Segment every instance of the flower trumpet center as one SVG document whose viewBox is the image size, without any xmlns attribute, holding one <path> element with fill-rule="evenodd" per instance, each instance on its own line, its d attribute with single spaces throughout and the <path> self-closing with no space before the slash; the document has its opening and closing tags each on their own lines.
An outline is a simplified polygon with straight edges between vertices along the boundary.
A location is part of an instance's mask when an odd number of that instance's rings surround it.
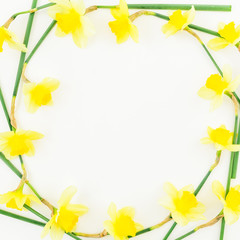
<svg viewBox="0 0 240 240">
<path fill-rule="evenodd" d="M 211 140 L 214 142 L 219 144 L 223 146 L 227 146 L 227 145 L 231 144 L 232 139 L 233 135 L 234 134 L 229 131 L 229 130 L 222 128 L 218 128 L 214 130 L 213 130 L 210 135 Z"/>
<path fill-rule="evenodd" d="M 136 234 L 136 227 L 134 222 L 131 217 L 124 215 L 120 215 L 116 220 L 116 221 L 114 225 L 116 235 L 122 237 L 135 236 Z"/>
<path fill-rule="evenodd" d="M 56 20 L 58 24 L 58 25 L 62 31 L 66 34 L 72 33 L 76 31 L 77 29 L 81 28 L 82 24 L 81 21 L 81 17 L 79 13 L 75 10 L 73 8 L 71 9 L 70 9 L 68 13 L 57 13 L 56 16 Z"/>
<path fill-rule="evenodd" d="M 183 16 L 183 15 L 181 10 L 179 10 L 175 11 L 169 18 L 170 18 L 170 23 L 176 27 L 176 28 L 180 30 L 180 29 L 184 28 L 183 27 L 187 22 L 187 17 Z"/>
<path fill-rule="evenodd" d="M 78 221 L 78 216 L 71 211 L 69 210 L 65 207 L 61 207 L 59 211 L 59 213 L 57 219 L 57 223 L 64 231 L 68 233 L 69 232 L 73 231 Z"/>
<path fill-rule="evenodd" d="M 240 192 L 236 190 L 233 187 L 229 192 L 226 198 L 226 200 L 227 206 L 235 212 L 240 212 Z"/>
<path fill-rule="evenodd" d="M 206 87 L 216 92 L 217 95 L 222 95 L 224 91 L 228 87 L 229 83 L 223 80 L 221 76 L 218 74 L 214 74 L 212 75 L 208 78 L 206 83 Z"/>
<path fill-rule="evenodd" d="M 39 106 L 43 105 L 47 105 L 52 99 L 51 93 L 49 89 L 48 89 L 44 86 L 40 84 L 38 85 L 34 88 L 31 91 L 31 97 L 34 102 Z"/>
<path fill-rule="evenodd" d="M 183 191 L 183 192 L 179 198 L 175 199 L 174 204 L 175 202 L 176 211 L 177 211 L 184 215 L 188 214 L 191 210 L 193 208 L 197 207 L 198 203 L 196 198 L 193 193 L 191 193 L 187 191 Z"/>
<path fill-rule="evenodd" d="M 29 151 L 29 147 L 27 141 L 27 137 L 24 135 L 15 134 L 9 138 L 8 141 L 8 146 L 11 150 L 10 154 L 13 156 L 22 155 L 28 152 Z"/>
<path fill-rule="evenodd" d="M 219 30 L 219 34 L 229 42 L 233 44 L 234 44 L 235 41 L 240 37 L 240 33 L 236 31 L 235 24 L 236 23 L 232 22 L 228 24 L 223 28 L 224 29 Z"/>
</svg>

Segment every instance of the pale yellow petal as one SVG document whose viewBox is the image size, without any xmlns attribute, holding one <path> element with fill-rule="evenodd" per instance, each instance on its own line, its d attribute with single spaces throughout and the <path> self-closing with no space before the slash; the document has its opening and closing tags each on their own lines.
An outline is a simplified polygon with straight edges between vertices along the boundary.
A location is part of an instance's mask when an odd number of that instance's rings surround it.
<svg viewBox="0 0 240 240">
<path fill-rule="evenodd" d="M 60 84 L 59 80 L 52 78 L 49 77 L 44 79 L 43 80 L 40 84 L 44 85 L 44 86 L 50 90 L 51 92 L 56 90 L 58 89 Z"/>
<path fill-rule="evenodd" d="M 215 195 L 222 201 L 223 200 L 224 202 L 225 194 L 225 190 L 223 186 L 220 182 L 216 180 L 216 182 L 215 180 L 212 184 L 212 190 Z"/>
<path fill-rule="evenodd" d="M 162 28 L 162 32 L 167 36 L 165 37 L 168 37 L 175 34 L 178 30 L 175 26 L 168 22 L 169 23 L 164 24 Z"/>
<path fill-rule="evenodd" d="M 123 15 L 129 16 L 128 6 L 126 1 L 124 0 L 120 0 L 120 5 L 119 3 L 120 10 Z"/>
<path fill-rule="evenodd" d="M 232 79 L 232 69 L 230 65 L 225 65 L 222 67 L 223 77 L 226 82 L 230 82 Z"/>
<path fill-rule="evenodd" d="M 216 95 L 216 96 L 212 101 L 210 107 L 210 111 L 214 111 L 215 110 L 221 106 L 223 101 L 222 95 Z"/>
<path fill-rule="evenodd" d="M 63 206 L 64 206 L 68 205 L 73 197 L 76 193 L 77 192 L 77 188 L 73 186 L 71 186 L 69 187 L 63 191 L 63 192 L 58 202 L 58 204 L 59 208 Z"/>
<path fill-rule="evenodd" d="M 166 209 L 170 211 L 171 211 L 175 210 L 175 206 L 172 198 L 168 196 L 167 196 L 160 198 L 158 202 L 159 204 L 160 205 Z"/>
<path fill-rule="evenodd" d="M 209 144 L 213 143 L 211 139 L 208 137 L 204 137 L 206 138 L 203 138 L 200 140 L 202 144 Z"/>
<path fill-rule="evenodd" d="M 55 34 L 57 37 L 63 37 L 67 35 L 66 33 L 62 31 L 60 27 L 57 25 L 56 29 Z"/>
<path fill-rule="evenodd" d="M 12 41 L 5 41 L 8 43 L 9 47 L 12 47 L 10 48 L 15 49 L 22 52 L 27 52 L 27 48 L 26 47 L 23 43 Z"/>
<path fill-rule="evenodd" d="M 85 5 L 83 0 L 70 0 L 71 3 L 73 7 L 80 15 L 84 15 L 86 10 Z"/>
<path fill-rule="evenodd" d="M 120 215 L 124 214 L 122 215 L 129 216 L 130 218 L 134 218 L 135 214 L 135 209 L 131 207 L 126 207 L 122 208 L 121 210 L 119 210 L 118 214 Z"/>
<path fill-rule="evenodd" d="M 79 29 L 75 31 L 72 35 L 73 40 L 76 45 L 80 48 L 85 48 L 87 46 L 88 38 L 86 35 L 84 35 L 83 29 Z"/>
<path fill-rule="evenodd" d="M 232 152 L 239 152 L 240 150 L 240 144 L 232 144 L 227 146 L 226 145 L 226 149 Z"/>
<path fill-rule="evenodd" d="M 105 230 L 112 236 L 114 236 L 115 231 L 114 230 L 113 222 L 109 220 L 105 220 L 107 221 L 104 221 L 103 225 Z"/>
<path fill-rule="evenodd" d="M 18 131 L 17 129 L 17 133 L 21 133 L 26 135 L 31 140 L 37 140 L 43 138 L 44 136 L 43 134 L 33 131 L 27 130 L 29 131 L 20 130 Z M 22 131 L 24 132 L 19 132 Z"/>
<path fill-rule="evenodd" d="M 137 232 L 138 232 L 144 229 L 143 225 L 139 224 L 140 223 L 135 223 L 135 225 Z"/>
<path fill-rule="evenodd" d="M 69 204 L 67 207 L 67 209 L 73 212 L 78 216 L 81 216 L 87 213 L 89 209 L 87 209 L 89 208 L 85 206 L 80 204 Z"/>
<path fill-rule="evenodd" d="M 55 224 L 54 223 L 51 227 L 50 234 L 52 240 L 61 240 L 63 237 L 65 232 L 64 231 L 62 228 Z"/>
<path fill-rule="evenodd" d="M 117 208 L 115 204 L 113 203 L 111 203 L 108 209 L 108 214 L 114 222 L 115 218 L 116 220 L 117 212 Z"/>
<path fill-rule="evenodd" d="M 180 191 L 187 191 L 193 193 L 194 192 L 194 188 L 193 185 L 189 184 L 191 185 L 188 185 L 182 188 Z"/>
<path fill-rule="evenodd" d="M 164 191 L 170 196 L 168 197 L 175 198 L 176 198 L 178 194 L 178 190 L 176 189 L 174 185 L 168 182 L 166 182 L 163 187 Z"/>
<path fill-rule="evenodd" d="M 192 6 L 192 8 L 188 11 L 187 11 L 182 15 L 186 17 L 187 17 L 187 21 L 186 26 L 183 27 L 185 27 L 192 23 L 193 22 L 196 15 L 196 12 L 194 6 Z"/>
<path fill-rule="evenodd" d="M 223 28 L 227 25 L 225 23 L 221 22 L 219 22 L 218 27 L 218 31 L 219 31 L 223 29 L 225 29 Z"/>
<path fill-rule="evenodd" d="M 232 225 L 233 224 L 237 221 L 238 221 L 239 217 L 240 216 L 229 208 L 225 206 L 224 209 L 224 214 L 225 220 L 228 225 Z"/>
<path fill-rule="evenodd" d="M 218 51 L 228 46 L 230 44 L 223 38 L 218 37 L 216 38 L 215 38 L 209 41 L 208 43 L 208 47 L 213 50 Z"/>
<path fill-rule="evenodd" d="M 234 91 L 239 87 L 240 83 L 240 75 L 238 75 L 234 80 L 229 83 L 229 85 L 226 90 L 232 92 Z"/>
<path fill-rule="evenodd" d="M 178 212 L 174 211 L 176 212 L 173 212 L 171 213 L 172 217 L 176 223 L 180 225 L 180 226 L 184 226 L 188 224 L 189 223 L 188 219 Z"/>
<path fill-rule="evenodd" d="M 135 25 L 131 24 L 130 35 L 133 40 L 137 43 L 139 42 L 139 33 L 137 27 Z"/>
<path fill-rule="evenodd" d="M 202 98 L 207 100 L 211 100 L 215 98 L 216 96 L 216 92 L 211 89 L 210 89 L 205 86 L 204 86 L 198 91 L 198 95 Z"/>
<path fill-rule="evenodd" d="M 41 234 L 41 238 L 44 238 L 49 234 L 50 230 L 51 227 L 54 220 L 54 218 L 51 218 L 49 222 L 48 221 L 44 228 Z"/>
</svg>

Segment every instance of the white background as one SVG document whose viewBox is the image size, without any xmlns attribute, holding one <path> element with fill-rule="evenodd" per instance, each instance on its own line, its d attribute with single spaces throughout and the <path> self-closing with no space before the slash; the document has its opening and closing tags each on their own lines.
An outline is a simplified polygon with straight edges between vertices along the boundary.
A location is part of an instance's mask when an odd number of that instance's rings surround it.
<svg viewBox="0 0 240 240">
<path fill-rule="evenodd" d="M 54 93 L 54 106 L 40 109 L 37 113 L 32 115 L 26 112 L 22 95 L 22 87 L 20 85 L 16 117 L 21 128 L 38 131 L 44 134 L 45 138 L 36 142 L 36 155 L 31 158 L 24 157 L 29 174 L 29 179 L 41 194 L 55 205 L 63 190 L 70 185 L 76 185 L 79 191 L 73 202 L 87 205 L 90 209 L 88 214 L 80 218 L 78 230 L 82 232 L 95 233 L 103 230 L 102 222 L 108 218 L 106 211 L 111 201 L 115 202 L 119 208 L 130 205 L 136 207 L 136 221 L 147 227 L 161 222 L 169 213 L 158 204 L 158 199 L 165 194 L 162 189 L 164 182 L 170 181 L 179 188 L 189 184 L 198 185 L 215 158 L 215 150 L 213 146 L 200 144 L 200 139 L 206 136 L 207 126 L 217 127 L 224 123 L 228 128 L 233 129 L 233 107 L 231 101 L 225 97 L 224 105 L 213 113 L 209 113 L 209 102 L 199 98 L 197 94 L 198 89 L 203 85 L 210 74 L 217 73 L 215 68 L 198 42 L 185 32 L 166 39 L 161 30 L 164 20 L 147 16 L 137 19 L 135 23 L 140 31 L 140 43 L 136 44 L 131 40 L 121 45 L 116 45 L 115 38 L 107 25 L 113 18 L 108 10 L 100 10 L 89 15 L 96 28 L 96 35 L 90 38 L 87 49 L 78 49 L 70 37 L 57 38 L 53 31 L 33 58 L 27 69 L 27 75 L 30 80 L 38 82 L 47 77 L 57 78 L 62 82 L 59 90 Z M 220 163 L 199 195 L 199 200 L 207 205 L 206 217 L 210 220 L 220 211 L 221 205 L 210 189 L 212 181 L 218 178 L 225 186 L 226 182 L 230 153 L 224 152 Z M 5 50 L 0 56 L 0 81 L 9 108 L 20 53 L 5 46 Z M 40 239 L 42 228 L 2 216 L 0 216 L 0 239 Z M 219 21 L 240 23 L 239 15 L 240 9 L 238 1 L 212 0 L 210 4 L 233 4 L 233 11 L 229 13 L 198 12 L 194 23 L 215 30 Z M 236 49 L 230 47 L 213 54 L 220 66 L 230 63 L 234 70 L 234 75 L 239 74 L 239 64 L 240 56 Z M 0 13 L 2 25 L 11 14 L 22 10 L 28 10 L 32 0 L 10 0 L 1 4 Z M 45 10 L 36 14 L 29 46 L 30 51 L 51 21 Z M 0 194 L 15 189 L 20 180 L 0 161 Z M 196 240 L 205 239 L 219 239 L 220 223 L 213 227 L 200 231 L 188 238 Z M 23 40 L 27 16 L 19 16 L 10 28 Z M 165 235 L 171 223 L 162 228 L 141 236 L 136 239 L 160 240 Z M 226 229 L 225 239 L 237 240 L 240 222 Z M 170 239 L 180 236 L 203 222 L 197 222 L 175 230 Z M 0 131 L 7 131 L 8 127 L 2 112 L 0 111 Z M 40 207 L 33 205 L 49 218 L 49 212 L 44 206 Z M 206 34 L 199 33 L 205 43 L 213 37 Z M 117 4 L 117 1 L 102 0 L 100 4 Z M 147 3 L 143 0 L 129 0 L 128 3 Z M 100 2 L 91 0 L 85 5 L 90 6 Z M 209 1 L 195 1 L 191 3 L 209 3 Z M 164 2 L 183 3 L 181 0 Z M 34 218 L 33 214 L 22 212 L 28 216 Z M 239 183 L 239 177 L 233 184 Z M 47 2 L 42 0 L 39 5 Z M 13 162 L 18 165 L 18 159 Z M 152 0 L 152 3 L 160 1 Z"/>
</svg>

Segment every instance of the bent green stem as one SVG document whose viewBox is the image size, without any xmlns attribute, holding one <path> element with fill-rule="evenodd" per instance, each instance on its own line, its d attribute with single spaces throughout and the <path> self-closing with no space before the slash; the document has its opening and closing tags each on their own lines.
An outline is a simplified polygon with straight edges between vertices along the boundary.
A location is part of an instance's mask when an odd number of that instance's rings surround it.
<svg viewBox="0 0 240 240">
<path fill-rule="evenodd" d="M 230 189 L 231 182 L 233 169 L 234 157 L 234 152 L 231 152 L 230 162 L 229 167 L 228 177 L 227 181 L 225 197 L 225 199 Z M 234 126 L 233 143 L 234 145 L 236 142 L 237 131 L 238 125 L 238 115 L 236 112 L 235 117 Z M 224 239 L 225 225 L 225 219 L 223 218 L 222 220 L 220 234 L 220 238 L 218 239 L 222 240 Z"/>
<path fill-rule="evenodd" d="M 35 46 L 25 61 L 26 65 L 29 62 L 37 50 L 43 42 L 54 27 L 55 26 L 57 22 L 54 19 L 52 22 L 46 30 Z"/>
<path fill-rule="evenodd" d="M 12 213 L 8 211 L 2 210 L 0 208 L 0 214 L 3 215 L 16 219 L 22 221 L 36 225 L 43 227 L 45 226 L 45 223 L 37 221 L 33 219 L 29 218 L 16 214 Z"/>
<path fill-rule="evenodd" d="M 199 226 L 185 234 L 175 239 L 176 240 L 180 240 L 185 238 L 193 234 L 199 230 L 204 228 L 212 226 L 218 222 L 224 217 L 222 212 L 222 210 L 220 214 L 219 214 L 213 219 L 207 223 Z"/>
<path fill-rule="evenodd" d="M 194 192 L 194 194 L 196 197 L 204 185 L 214 169 L 217 167 L 220 161 L 222 151 L 217 151 L 216 154 L 216 156 L 214 164 L 213 163 L 209 170 L 200 183 Z M 167 240 L 177 225 L 177 224 L 175 221 L 167 233 L 164 237 L 163 240 Z"/>
</svg>

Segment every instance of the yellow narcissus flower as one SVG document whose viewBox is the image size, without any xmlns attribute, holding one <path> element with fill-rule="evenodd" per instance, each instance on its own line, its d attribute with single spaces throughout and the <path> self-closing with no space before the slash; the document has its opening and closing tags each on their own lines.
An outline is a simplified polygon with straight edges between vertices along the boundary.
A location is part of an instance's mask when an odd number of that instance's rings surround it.
<svg viewBox="0 0 240 240">
<path fill-rule="evenodd" d="M 214 194 L 220 199 L 224 206 L 223 213 L 224 211 L 224 216 L 226 223 L 230 225 L 234 223 L 239 219 L 240 213 L 240 185 L 238 185 L 234 187 L 231 188 L 226 197 L 226 200 L 225 197 L 225 191 L 223 185 L 218 181 L 214 181 L 212 185 L 212 189 Z"/>
<path fill-rule="evenodd" d="M 43 138 L 43 135 L 37 132 L 31 131 L 19 130 L 19 129 L 15 131 L 17 132 L 12 131 L 8 132 L 0 133 L 0 151 L 4 154 L 6 158 L 10 159 L 10 160 L 17 156 L 26 154 L 28 156 L 33 156 L 35 153 L 35 149 L 32 143 L 33 140 L 37 140 Z"/>
<path fill-rule="evenodd" d="M 194 190 L 192 185 L 187 186 L 178 191 L 171 183 L 167 183 L 164 185 L 164 189 L 168 196 L 167 196 L 159 201 L 160 205 L 167 209 L 171 212 L 172 217 L 176 223 L 182 226 L 186 225 L 190 222 L 193 221 L 204 220 L 205 218 L 203 214 L 205 211 L 205 207 L 202 203 L 197 200 L 195 195 L 194 194 Z"/>
<path fill-rule="evenodd" d="M 162 30 L 164 34 L 168 37 L 168 36 L 173 35 L 177 32 L 181 30 L 184 30 L 188 25 L 192 23 L 195 17 L 195 8 L 193 7 L 188 11 L 187 11 L 184 13 L 183 14 L 181 10 L 177 10 L 172 13 L 169 17 L 170 20 L 164 26 L 163 24 Z"/>
<path fill-rule="evenodd" d="M 239 24 L 236 28 L 234 22 L 232 22 L 228 24 L 220 23 L 218 29 L 218 33 L 219 33 L 221 37 L 217 37 L 213 39 L 208 42 L 208 47 L 212 49 L 213 50 L 217 51 L 226 47 L 229 45 L 236 45 L 240 40 L 240 26 Z"/>
<path fill-rule="evenodd" d="M 240 151 L 240 144 L 232 144 L 233 140 L 233 133 L 226 129 L 225 125 L 221 125 L 219 128 L 213 129 L 210 127 L 207 129 L 209 137 L 202 138 L 201 141 L 204 144 L 208 144 L 212 143 L 215 144 L 215 147 L 217 151 L 223 150 L 226 149 L 232 152 L 236 152 Z"/>
<path fill-rule="evenodd" d="M 33 113 L 37 111 L 39 107 L 46 105 L 52 105 L 53 103 L 52 99 L 52 95 L 51 93 L 56 90 L 59 86 L 59 81 L 55 79 L 51 78 L 45 78 L 43 81 L 37 84 L 35 83 L 25 83 L 24 85 L 23 92 L 25 96 L 25 104 L 28 111 L 28 112 Z"/>
<path fill-rule="evenodd" d="M 20 43 L 16 36 L 13 32 L 11 32 L 6 28 L 2 26 L 1 28 L 0 26 L 0 52 L 4 51 L 3 50 L 3 43 L 6 42 L 7 42 L 10 47 L 17 50 L 25 52 L 27 51 L 27 49 L 24 44 Z"/>
<path fill-rule="evenodd" d="M 54 240 L 61 240 L 65 232 L 66 233 L 67 233 L 75 231 L 76 227 L 79 217 L 83 215 L 88 212 L 88 208 L 86 206 L 78 204 L 70 204 L 72 197 L 76 194 L 77 190 L 75 187 L 71 186 L 66 189 L 62 194 L 59 201 L 58 202 L 58 206 L 59 208 L 54 214 L 50 220 L 45 226 L 41 236 L 43 239 L 50 231 L 50 237 Z"/>
<path fill-rule="evenodd" d="M 41 201 L 35 196 L 31 194 L 24 194 L 23 191 L 23 187 L 22 187 L 18 189 L 17 190 L 0 195 L 0 204 L 6 204 L 6 207 L 19 210 L 22 211 L 24 207 L 24 204 L 30 205 L 32 201 L 41 204 Z"/>
<path fill-rule="evenodd" d="M 230 66 L 226 65 L 223 68 L 223 78 L 222 76 L 218 74 L 214 74 L 209 77 L 206 82 L 205 86 L 204 86 L 198 91 L 198 95 L 202 98 L 206 99 L 207 100 L 211 100 L 211 106 L 210 111 L 214 110 L 219 107 L 222 103 L 224 93 L 229 92 L 233 92 L 237 89 L 240 84 L 240 75 L 238 75 L 233 81 L 232 78 L 232 70 Z"/>
<path fill-rule="evenodd" d="M 108 213 L 112 220 L 108 220 L 104 222 L 104 227 L 109 234 L 114 237 L 115 240 L 125 240 L 129 238 L 127 237 L 135 237 L 137 232 L 143 229 L 143 226 L 135 222 L 134 221 L 135 212 L 134 208 L 130 207 L 125 207 L 118 211 L 116 205 L 113 203 L 111 203 L 108 210 Z"/>
<path fill-rule="evenodd" d="M 138 30 L 137 28 L 132 22 L 129 18 L 129 12 L 127 4 L 125 0 L 120 0 L 120 4 L 118 8 L 112 9 L 111 10 L 112 15 L 116 20 L 109 23 L 111 30 L 116 36 L 117 38 L 117 43 L 120 44 L 128 40 L 129 37 L 131 36 L 134 41 L 137 42 L 138 42 L 139 36 Z"/>
<path fill-rule="evenodd" d="M 81 48 L 86 47 L 87 41 L 88 41 L 88 37 L 94 34 L 94 28 L 92 24 L 89 20 L 85 15 L 86 8 L 82 0 L 51 0 L 49 1 L 57 4 L 51 7 L 50 6 L 48 13 L 53 19 L 57 21 L 57 25 L 56 34 L 58 37 L 62 37 L 68 34 L 72 34 L 73 41 L 77 46 Z"/>
</svg>

